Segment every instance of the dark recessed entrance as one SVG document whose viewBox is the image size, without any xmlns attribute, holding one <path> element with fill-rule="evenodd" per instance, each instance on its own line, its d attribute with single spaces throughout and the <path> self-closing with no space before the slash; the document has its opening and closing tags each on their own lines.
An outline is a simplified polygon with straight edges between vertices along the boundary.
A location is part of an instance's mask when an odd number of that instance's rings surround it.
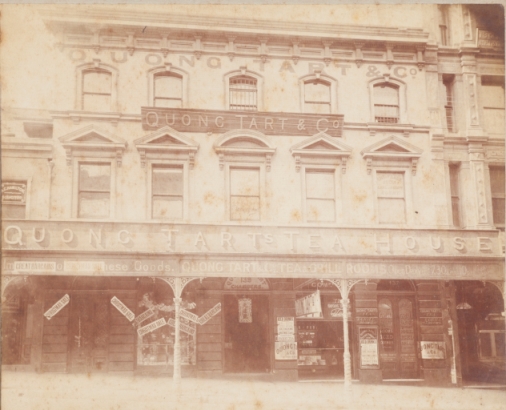
<svg viewBox="0 0 506 410">
<path fill-rule="evenodd" d="M 247 295 L 224 295 L 225 337 L 224 371 L 231 373 L 264 373 L 270 371 L 269 348 L 269 296 L 245 294 Z"/>
</svg>

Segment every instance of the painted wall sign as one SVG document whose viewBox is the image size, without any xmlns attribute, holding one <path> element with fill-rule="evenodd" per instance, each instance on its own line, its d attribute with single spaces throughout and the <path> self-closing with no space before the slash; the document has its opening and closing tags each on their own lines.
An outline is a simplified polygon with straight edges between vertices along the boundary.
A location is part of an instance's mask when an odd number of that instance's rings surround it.
<svg viewBox="0 0 506 410">
<path fill-rule="evenodd" d="M 252 300 L 249 298 L 242 298 L 238 300 L 238 315 L 239 323 L 252 323 Z"/>
<path fill-rule="evenodd" d="M 135 317 L 134 321 L 131 323 L 135 326 L 137 326 L 143 321 L 154 315 L 154 313 L 155 313 L 153 309 L 147 309 L 147 310 Z"/>
<path fill-rule="evenodd" d="M 277 332 L 278 336 L 281 335 L 293 335 L 295 332 L 295 319 L 292 317 L 277 317 Z"/>
<path fill-rule="evenodd" d="M 267 280 L 263 278 L 250 277 L 244 278 L 231 277 L 226 280 L 224 287 L 224 289 L 229 290 L 268 290 L 269 286 Z"/>
<path fill-rule="evenodd" d="M 422 359 L 445 359 L 445 343 L 438 341 L 420 341 Z"/>
<path fill-rule="evenodd" d="M 26 205 L 26 200 L 27 182 L 11 182 L 7 181 L 2 183 L 2 203 L 5 204 Z"/>
<path fill-rule="evenodd" d="M 205 324 L 206 323 L 214 316 L 220 312 L 221 312 L 221 303 L 218 303 L 212 308 L 198 319 L 198 323 L 201 325 Z"/>
<path fill-rule="evenodd" d="M 198 323 L 199 319 L 198 315 L 195 314 L 184 309 L 180 309 L 180 316 L 189 320 L 195 323 Z"/>
<path fill-rule="evenodd" d="M 344 115 L 330 114 L 322 115 L 297 113 L 255 112 L 249 113 L 245 112 L 187 109 L 150 107 L 141 107 L 142 125 L 144 130 L 156 130 L 165 126 L 169 126 L 180 132 L 222 133 L 232 130 L 242 129 L 259 131 L 267 135 L 302 136 L 311 136 L 323 131 L 332 137 L 341 137 L 344 119 Z"/>
<path fill-rule="evenodd" d="M 153 331 L 167 324 L 164 318 L 160 318 L 155 321 L 148 324 L 136 330 L 139 336 L 144 336 L 144 335 Z"/>
<path fill-rule="evenodd" d="M 196 329 L 184 323 L 180 323 L 180 330 L 192 336 L 194 336 L 196 333 Z M 167 325 L 172 326 L 170 327 L 175 327 L 175 320 L 171 318 L 167 321 Z"/>
<path fill-rule="evenodd" d="M 275 342 L 275 360 L 297 360 L 297 342 Z"/>
<path fill-rule="evenodd" d="M 309 295 L 303 297 L 295 300 L 296 317 L 303 317 L 322 318 L 323 316 L 321 301 L 320 292 L 318 289 L 317 291 Z"/>
<path fill-rule="evenodd" d="M 135 319 L 135 314 L 122 302 L 115 296 L 111 299 L 111 304 L 122 314 L 131 322 Z"/>
<path fill-rule="evenodd" d="M 68 294 L 66 294 L 48 310 L 44 313 L 44 316 L 49 320 L 68 304 L 70 300 L 70 298 Z"/>
</svg>

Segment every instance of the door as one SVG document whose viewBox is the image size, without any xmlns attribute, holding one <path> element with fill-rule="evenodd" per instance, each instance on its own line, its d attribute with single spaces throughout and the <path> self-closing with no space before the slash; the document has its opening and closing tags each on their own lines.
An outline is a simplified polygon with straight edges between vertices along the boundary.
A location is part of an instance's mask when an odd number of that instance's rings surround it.
<svg viewBox="0 0 506 410">
<path fill-rule="evenodd" d="M 414 314 L 414 298 L 407 296 L 379 296 L 378 301 L 379 324 L 380 336 L 380 362 L 383 375 L 383 379 L 404 379 L 417 378 L 418 374 L 418 361 L 416 351 L 416 346 Z"/>
<path fill-rule="evenodd" d="M 262 373 L 270 371 L 269 348 L 269 301 L 268 296 L 260 295 L 248 295 L 244 296 L 224 295 L 225 341 L 224 368 L 225 372 L 240 373 Z"/>
<path fill-rule="evenodd" d="M 107 371 L 108 363 L 109 331 L 109 299 L 105 293 L 94 293 L 74 294 L 71 299 L 70 324 L 70 335 L 69 339 L 70 347 L 70 371 L 74 373 L 81 373 L 102 372 Z"/>
</svg>

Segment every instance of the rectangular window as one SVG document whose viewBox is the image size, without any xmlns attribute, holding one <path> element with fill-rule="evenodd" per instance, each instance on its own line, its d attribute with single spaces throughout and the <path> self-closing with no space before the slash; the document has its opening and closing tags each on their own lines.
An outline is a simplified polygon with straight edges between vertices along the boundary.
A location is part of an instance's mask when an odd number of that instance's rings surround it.
<svg viewBox="0 0 506 410">
<path fill-rule="evenodd" d="M 449 25 L 448 6 L 446 5 L 438 5 L 439 22 L 441 45 L 446 46 L 450 45 L 449 32 L 449 28 L 448 30 Z"/>
<path fill-rule="evenodd" d="M 383 83 L 374 86 L 373 89 L 374 107 L 375 121 L 379 123 L 399 123 L 399 88 L 393 85 Z"/>
<path fill-rule="evenodd" d="M 377 187 L 378 209 L 379 222 L 387 224 L 397 224 L 406 222 L 405 196 L 404 181 L 404 173 L 400 172 L 387 172 L 379 171 L 376 173 Z"/>
<path fill-rule="evenodd" d="M 152 219 L 172 219 L 174 220 L 183 218 L 183 167 L 152 166 Z"/>
<path fill-rule="evenodd" d="M 111 196 L 111 165 L 103 163 L 79 163 L 79 181 L 78 204 L 78 217 L 83 218 L 107 218 L 110 216 Z"/>
<path fill-rule="evenodd" d="M 454 107 L 453 84 L 453 76 L 449 77 L 443 77 L 443 82 L 445 89 L 445 108 L 446 124 L 448 132 L 455 132 L 454 125 Z"/>
<path fill-rule="evenodd" d="M 331 112 L 331 105 L 330 92 L 331 88 L 329 83 L 321 80 L 316 80 L 312 81 L 308 81 L 304 83 L 304 113 L 310 113 L 323 114 Z"/>
<path fill-rule="evenodd" d="M 450 180 L 451 201 L 452 207 L 452 214 L 453 226 L 457 227 L 461 227 L 460 208 L 460 200 L 459 177 L 459 166 L 456 164 L 450 164 L 449 168 Z"/>
<path fill-rule="evenodd" d="M 483 109 L 485 127 L 488 132 L 498 134 L 504 134 L 505 128 L 505 100 L 504 77 L 491 77 L 483 76 L 481 86 L 481 98 Z"/>
<path fill-rule="evenodd" d="M 154 78 L 154 107 L 177 108 L 182 108 L 182 79 L 180 76 L 165 74 L 157 74 Z"/>
<path fill-rule="evenodd" d="M 306 170 L 305 178 L 306 192 L 306 217 L 307 221 L 335 221 L 335 174 L 333 170 Z"/>
<path fill-rule="evenodd" d="M 260 170 L 257 168 L 230 168 L 230 216 L 231 220 L 260 220 Z"/>
<path fill-rule="evenodd" d="M 257 79 L 247 76 L 236 76 L 229 79 L 229 108 L 232 110 L 238 110 L 257 111 Z"/>
<path fill-rule="evenodd" d="M 493 217 L 493 221 L 495 226 L 504 227 L 505 223 L 505 168 L 497 166 L 491 166 L 490 169 L 491 193 L 492 199 Z"/>
<path fill-rule="evenodd" d="M 82 104 L 83 110 L 92 111 L 111 111 L 112 74 L 104 70 L 97 69 L 95 70 L 87 70 L 83 72 L 83 94 L 82 98 L 83 98 Z"/>
<path fill-rule="evenodd" d="M 27 181 L 10 181 L 2 181 L 2 219 L 26 219 L 27 186 Z"/>
</svg>

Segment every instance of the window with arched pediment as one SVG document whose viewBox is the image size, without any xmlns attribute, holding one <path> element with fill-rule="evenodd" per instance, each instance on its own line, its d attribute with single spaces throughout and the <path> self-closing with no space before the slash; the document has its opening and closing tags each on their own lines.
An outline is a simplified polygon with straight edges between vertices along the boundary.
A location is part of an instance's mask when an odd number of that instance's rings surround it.
<svg viewBox="0 0 506 410">
<path fill-rule="evenodd" d="M 112 93 L 112 74 L 110 71 L 100 68 L 91 68 L 82 71 L 82 109 L 86 111 L 111 111 Z"/>
<path fill-rule="evenodd" d="M 307 75 L 299 79 L 300 87 L 301 107 L 301 111 L 305 113 L 316 114 L 322 114 L 337 113 L 337 81 L 333 78 L 320 72 L 316 72 L 313 74 Z"/>
<path fill-rule="evenodd" d="M 399 87 L 395 85 L 386 83 L 375 84 L 373 89 L 374 107 L 374 114 L 375 122 L 382 123 L 398 123 L 400 118 L 399 103 Z"/>
</svg>

